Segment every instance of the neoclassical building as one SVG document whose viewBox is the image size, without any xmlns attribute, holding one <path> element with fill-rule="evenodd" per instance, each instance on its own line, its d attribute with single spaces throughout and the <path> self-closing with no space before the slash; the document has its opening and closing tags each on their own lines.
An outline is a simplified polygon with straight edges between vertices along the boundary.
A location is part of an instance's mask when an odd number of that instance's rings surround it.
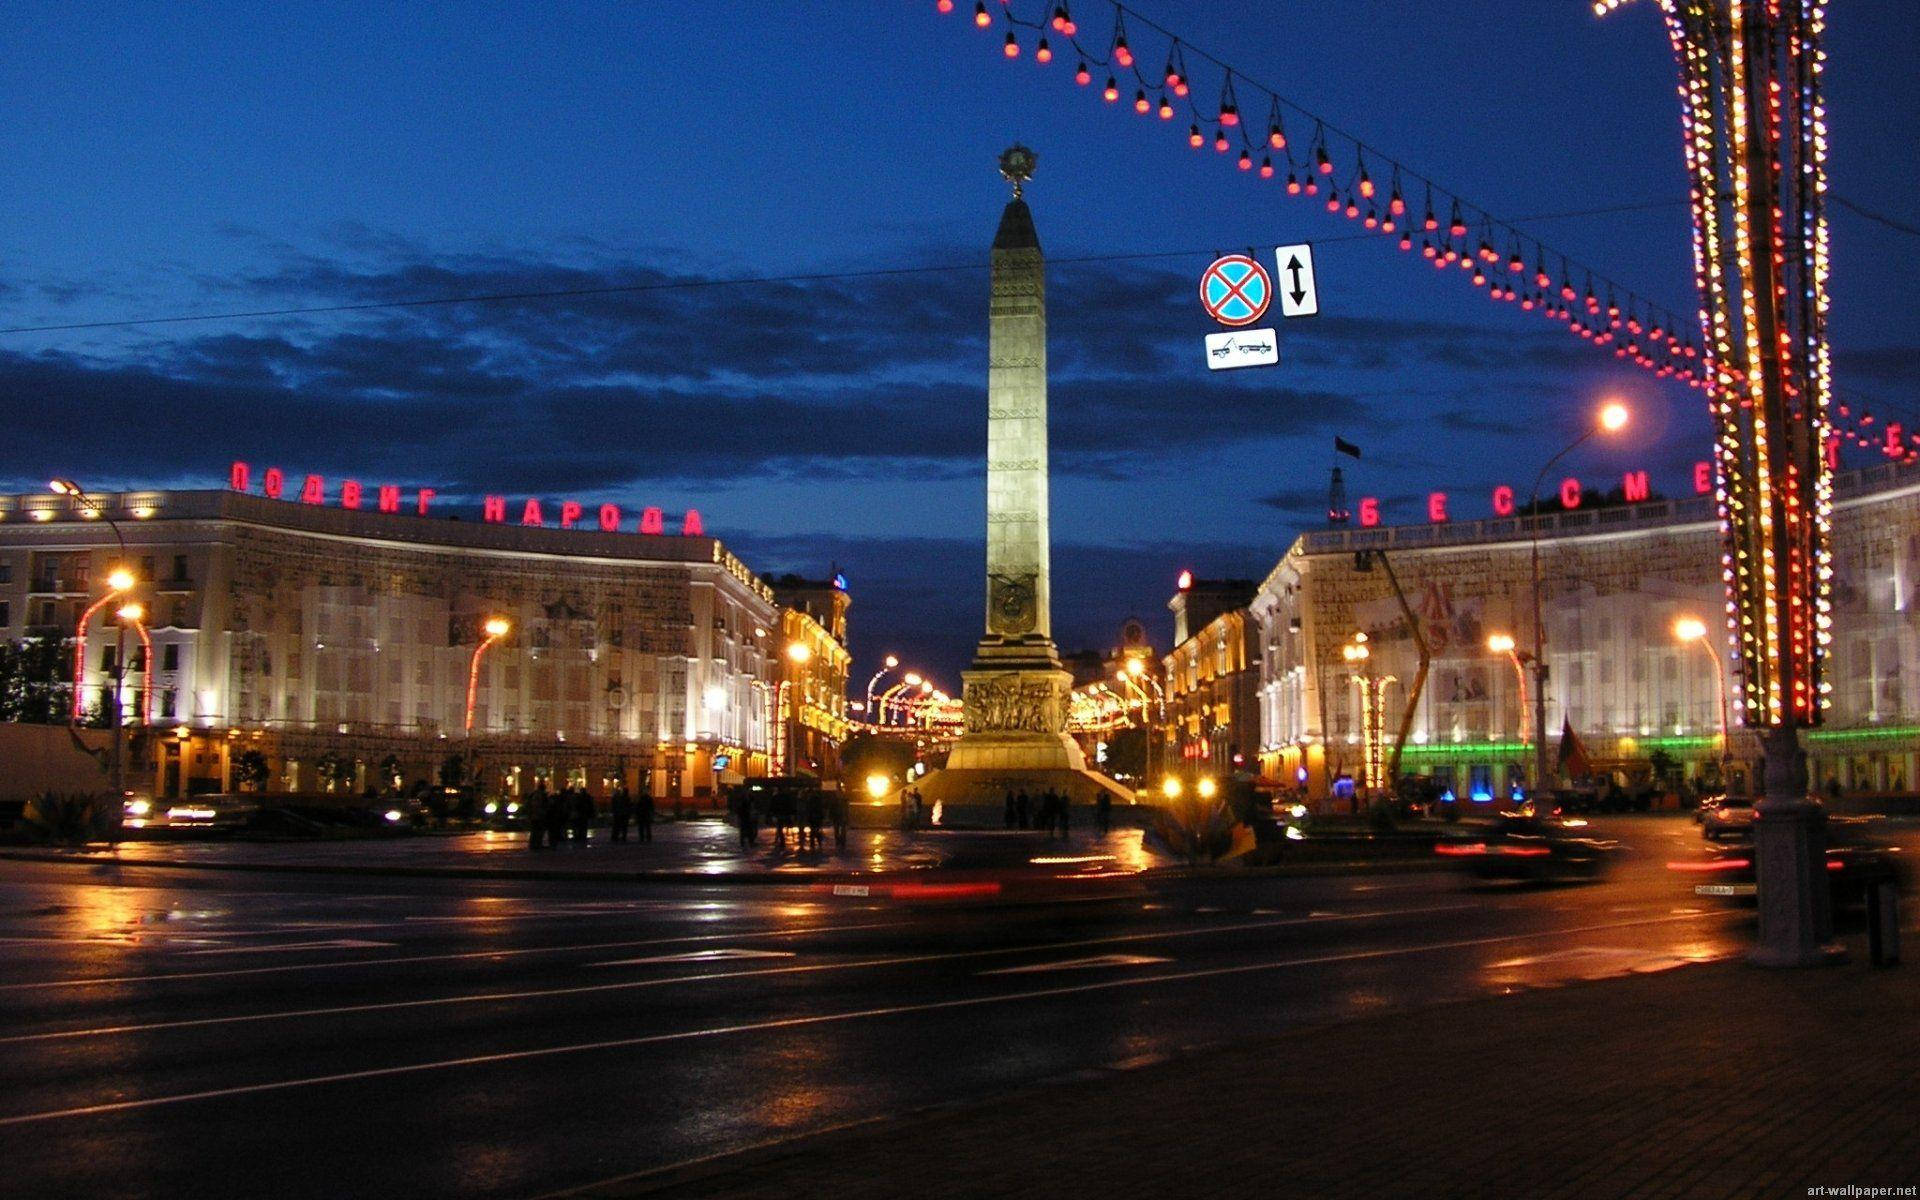
<svg viewBox="0 0 1920 1200">
<path fill-rule="evenodd" d="M 337 487 L 305 502 L 234 490 L 120 493 L 84 501 L 53 494 L 0 497 L 0 639 L 51 636 L 79 645 L 79 708 L 98 713 L 113 690 L 117 602 L 101 605 L 113 567 L 130 567 L 151 651 L 130 635 L 121 706 L 156 794 L 232 788 L 234 760 L 249 749 L 266 755 L 270 790 L 367 786 L 391 759 L 405 780 L 434 779 L 452 754 L 509 795 L 540 779 L 605 787 L 617 778 L 662 797 L 705 797 L 719 784 L 766 771 L 776 742 L 781 615 L 770 588 L 691 517 L 673 532 L 650 509 L 631 530 L 614 520 L 572 522 L 579 505 L 515 511 L 512 524 L 488 509 L 477 520 L 419 514 L 429 503 L 343 505 Z"/>
<path fill-rule="evenodd" d="M 1401 771 L 1434 775 L 1462 799 L 1503 800 L 1531 774 L 1531 672 L 1523 679 L 1511 655 L 1488 648 L 1496 634 L 1511 637 L 1522 654 L 1533 645 L 1529 519 L 1510 518 L 1316 531 L 1300 536 L 1262 583 L 1251 607 L 1259 643 L 1260 766 L 1263 776 L 1323 796 L 1333 778 L 1361 775 L 1364 675 L 1394 678 L 1381 686 L 1394 730 L 1419 663 L 1413 636 L 1384 570 L 1356 552 L 1385 551 L 1428 641 L 1431 674 L 1419 700 Z M 1694 778 L 1718 770 L 1721 697 L 1715 658 L 1734 697 L 1740 663 L 1729 657 L 1719 538 L 1709 497 L 1631 503 L 1543 516 L 1539 523 L 1549 742 L 1557 744 L 1564 721 L 1577 732 L 1598 769 L 1643 775 L 1659 755 Z M 1830 661 L 1831 705 L 1824 727 L 1806 735 L 1816 783 L 1857 791 L 1910 791 L 1920 779 L 1920 687 L 1920 624 L 1913 593 L 1920 580 L 1920 467 L 1892 463 L 1836 475 L 1834 637 Z M 1727 766 L 1738 784 L 1750 781 L 1759 750 L 1733 714 Z M 1683 619 L 1705 625 L 1705 639 L 1682 642 L 1673 631 Z M 1363 661 L 1342 654 L 1360 632 L 1371 652 Z"/>
</svg>

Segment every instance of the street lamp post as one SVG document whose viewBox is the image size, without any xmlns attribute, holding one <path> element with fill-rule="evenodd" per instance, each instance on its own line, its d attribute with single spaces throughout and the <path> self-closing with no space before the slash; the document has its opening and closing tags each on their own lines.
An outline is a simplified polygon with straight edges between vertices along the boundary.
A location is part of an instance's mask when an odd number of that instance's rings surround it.
<svg viewBox="0 0 1920 1200">
<path fill-rule="evenodd" d="M 473 728 L 481 660 L 486 650 L 511 632 L 511 623 L 507 618 L 497 616 L 486 618 L 483 627 L 484 637 L 476 647 L 471 659 L 465 710 L 465 736 L 470 741 Z"/>
<path fill-rule="evenodd" d="M 895 656 L 890 654 L 885 657 L 882 668 L 874 673 L 870 679 L 866 689 L 866 712 L 872 714 L 875 701 L 875 689 L 880 679 L 890 671 L 898 667 L 899 659 Z"/>
<path fill-rule="evenodd" d="M 1674 633 L 1677 640 L 1683 643 L 1698 643 L 1714 668 L 1719 726 L 1718 765 L 1722 788 L 1726 786 L 1728 757 L 1730 749 L 1728 703 L 1725 671 L 1718 655 L 1706 639 L 1707 627 L 1701 620 L 1691 617 L 1682 617 L 1675 622 Z"/>
<path fill-rule="evenodd" d="M 1493 653 L 1506 655 L 1515 671 L 1518 689 L 1518 713 L 1519 739 L 1524 746 L 1529 739 L 1528 699 L 1525 669 L 1513 636 L 1505 634 L 1494 634 L 1488 637 L 1488 649 Z"/>
<path fill-rule="evenodd" d="M 787 750 L 785 758 L 785 774 L 792 775 L 796 773 L 798 744 L 801 725 L 799 715 L 802 690 L 799 686 L 800 680 L 797 673 L 792 680 L 788 695 L 788 724 Z M 796 672 L 803 671 L 812 658 L 812 650 L 806 643 L 798 641 L 788 642 L 785 651 L 786 656 Z"/>
<path fill-rule="evenodd" d="M 1545 638 L 1542 610 L 1539 535 L 1541 515 L 1538 509 L 1540 488 L 1549 471 L 1563 458 L 1599 432 L 1617 432 L 1629 424 L 1630 411 L 1620 403 L 1609 403 L 1602 407 L 1594 424 L 1552 456 L 1541 468 L 1532 487 L 1529 504 L 1531 599 L 1533 627 L 1534 715 L 1534 751 L 1535 775 L 1531 781 L 1536 813 L 1543 812 L 1538 797 L 1547 779 L 1546 730 L 1546 694 L 1547 666 L 1544 658 Z"/>
</svg>

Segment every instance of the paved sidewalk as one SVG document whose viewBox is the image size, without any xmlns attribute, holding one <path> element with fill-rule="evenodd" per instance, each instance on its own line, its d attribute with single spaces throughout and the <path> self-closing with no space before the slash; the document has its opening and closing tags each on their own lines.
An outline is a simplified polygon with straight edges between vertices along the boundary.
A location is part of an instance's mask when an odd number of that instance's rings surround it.
<svg viewBox="0 0 1920 1200">
<path fill-rule="evenodd" d="M 1816 971 L 1770 972 L 1731 961 L 1379 1017 L 1027 1090 L 988 1105 L 915 1114 L 591 1190 L 592 1196 L 970 1198 L 1318 1196 L 1323 1197 L 1805 1197 L 1811 1188 L 1920 1186 L 1920 968 L 1869 969 L 1857 938 L 1852 965 Z"/>
<path fill-rule="evenodd" d="M 489 831 L 326 841 L 249 841 L 229 838 L 137 841 L 79 851 L 24 847 L 0 851 L 0 857 L 236 870 L 541 879 L 560 878 L 715 882 L 815 882 L 902 876 L 943 868 L 951 870 L 1016 868 L 1038 855 L 1109 854 L 1122 869 L 1143 870 L 1168 863 L 1145 844 L 1140 830 L 1117 828 L 1104 837 L 1082 829 L 1065 844 L 1040 832 L 851 830 L 847 849 L 810 852 L 774 849 L 772 832 L 762 829 L 757 847 L 742 851 L 734 828 L 716 820 L 656 822 L 653 842 L 612 843 L 604 826 L 593 830 L 589 843 L 531 852 L 524 833 Z"/>
</svg>

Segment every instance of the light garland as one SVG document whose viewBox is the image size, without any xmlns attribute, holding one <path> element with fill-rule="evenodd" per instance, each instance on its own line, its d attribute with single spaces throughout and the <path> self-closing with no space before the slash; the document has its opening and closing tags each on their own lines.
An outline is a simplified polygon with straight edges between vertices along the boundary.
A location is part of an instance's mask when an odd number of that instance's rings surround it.
<svg viewBox="0 0 1920 1200">
<path fill-rule="evenodd" d="M 1419 251 L 1437 270 L 1452 267 L 1489 298 L 1558 321 L 1573 334 L 1663 378 L 1675 378 L 1696 388 L 1706 386 L 1705 355 L 1672 312 L 1601 275 L 1336 128 L 1115 0 L 1101 0 L 1113 19 L 1105 41 L 1089 31 L 1085 40 L 1067 4 L 1054 5 L 1045 20 L 1028 19 L 1026 3 L 976 4 L 973 23 L 984 29 L 1005 25 L 1001 46 L 1006 58 L 1020 59 L 1023 33 L 1034 40 L 1036 62 L 1054 57 L 1056 39 L 1076 52 L 1075 84 L 1089 88 L 1098 74 L 1106 81 L 1097 93 L 1108 103 L 1130 108 L 1158 124 L 1174 122 L 1177 101 L 1187 108 L 1186 142 L 1197 151 L 1209 148 L 1249 177 L 1274 182 L 1289 196 L 1321 198 L 1326 210 L 1395 240 L 1402 252 Z M 1187 52 L 1219 73 L 1218 103 L 1203 110 L 1194 95 L 1214 93 L 1192 79 Z M 1313 137 L 1298 157 L 1284 120 L 1288 110 L 1313 124 Z M 1418 186 L 1427 201 L 1420 229 L 1408 214 L 1406 192 Z M 1443 226 L 1433 215 L 1436 197 L 1453 218 Z M 1164 42 L 1149 49 L 1138 34 L 1143 30 Z M 1145 62 L 1166 62 L 1164 72 L 1152 73 Z M 1558 288 L 1546 267 L 1558 264 Z M 941 0 L 935 10 L 950 13 L 954 6 Z M 1265 107 L 1266 121 L 1252 119 Z M 1390 186 L 1381 196 L 1381 178 Z"/>
</svg>

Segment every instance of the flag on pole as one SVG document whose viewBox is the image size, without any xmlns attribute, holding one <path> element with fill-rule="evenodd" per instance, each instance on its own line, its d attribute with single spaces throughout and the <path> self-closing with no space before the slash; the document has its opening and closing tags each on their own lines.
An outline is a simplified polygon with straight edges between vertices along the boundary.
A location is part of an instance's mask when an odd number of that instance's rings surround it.
<svg viewBox="0 0 1920 1200">
<path fill-rule="evenodd" d="M 1337 454 L 1345 454 L 1357 460 L 1361 457 L 1361 452 L 1358 446 L 1335 435 L 1334 442 L 1334 449 Z"/>
<path fill-rule="evenodd" d="M 1592 764 L 1585 747 L 1571 726 L 1569 718 L 1563 717 L 1563 728 L 1560 739 L 1557 762 L 1560 773 L 1567 778 L 1575 779 L 1591 775 L 1593 771 Z"/>
</svg>

